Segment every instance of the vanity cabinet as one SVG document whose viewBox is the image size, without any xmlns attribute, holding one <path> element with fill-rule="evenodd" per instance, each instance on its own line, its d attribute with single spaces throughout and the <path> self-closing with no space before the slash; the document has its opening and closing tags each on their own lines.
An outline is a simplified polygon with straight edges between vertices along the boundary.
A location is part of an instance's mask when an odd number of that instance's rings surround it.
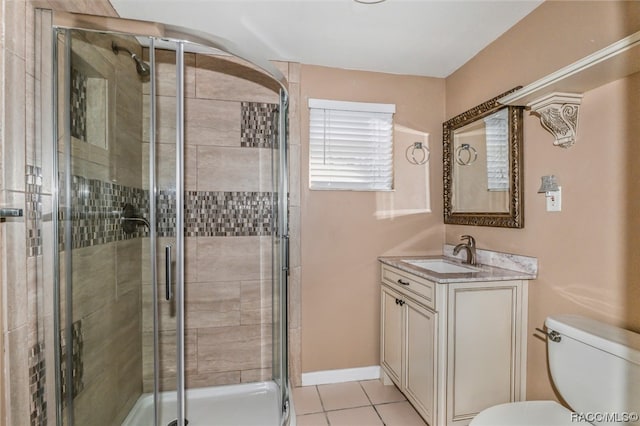
<svg viewBox="0 0 640 426">
<path fill-rule="evenodd" d="M 527 280 L 482 281 L 438 283 L 382 263 L 381 310 L 381 364 L 384 382 L 394 382 L 430 426 L 467 425 L 476 414 L 486 408 L 498 404 L 525 399 Z"/>
<path fill-rule="evenodd" d="M 385 371 L 398 386 L 426 420 L 431 424 L 434 405 L 433 392 L 434 394 L 435 361 L 436 313 L 410 298 L 383 285 L 382 290 L 382 339 L 381 362 Z"/>
</svg>

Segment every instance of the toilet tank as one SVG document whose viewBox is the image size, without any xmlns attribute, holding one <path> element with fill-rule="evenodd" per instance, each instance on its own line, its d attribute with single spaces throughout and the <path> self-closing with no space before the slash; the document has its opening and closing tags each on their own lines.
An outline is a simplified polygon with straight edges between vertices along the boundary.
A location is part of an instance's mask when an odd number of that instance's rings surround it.
<svg viewBox="0 0 640 426">
<path fill-rule="evenodd" d="M 635 416 L 640 414 L 640 334 L 577 315 L 558 315 L 548 317 L 545 323 L 549 332 L 554 331 L 560 334 L 560 342 L 555 342 L 548 338 L 548 357 L 551 374 L 556 388 L 575 413 L 585 415 L 583 419 L 597 425 L 620 424 L 637 424 Z"/>
</svg>

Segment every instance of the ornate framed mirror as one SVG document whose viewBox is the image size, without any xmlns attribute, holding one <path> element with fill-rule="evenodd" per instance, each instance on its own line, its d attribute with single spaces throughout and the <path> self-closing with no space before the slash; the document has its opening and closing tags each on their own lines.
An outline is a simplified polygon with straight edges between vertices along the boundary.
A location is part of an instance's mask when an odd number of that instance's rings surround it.
<svg viewBox="0 0 640 426">
<path fill-rule="evenodd" d="M 475 107 L 443 123 L 443 168 L 444 190 L 444 223 L 455 224 L 519 228 L 524 228 L 523 206 L 522 171 L 523 107 L 501 105 L 497 100 L 519 88 L 515 88 Z"/>
</svg>

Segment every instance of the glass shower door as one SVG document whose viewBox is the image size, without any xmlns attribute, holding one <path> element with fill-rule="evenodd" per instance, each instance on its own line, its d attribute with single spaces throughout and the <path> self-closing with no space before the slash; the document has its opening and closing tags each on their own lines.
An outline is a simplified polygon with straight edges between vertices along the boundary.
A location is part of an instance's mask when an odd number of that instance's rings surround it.
<svg viewBox="0 0 640 426">
<path fill-rule="evenodd" d="M 277 123 L 273 126 L 279 130 L 272 145 L 272 156 L 273 224 L 272 239 L 273 323 L 272 327 L 273 339 L 273 349 L 272 372 L 273 378 L 279 386 L 282 416 L 281 423 L 286 424 L 290 413 L 288 365 L 288 318 L 287 314 L 288 298 L 289 252 L 288 205 L 288 154 L 286 136 L 287 136 L 288 98 L 285 92 L 281 90 L 279 99 L 278 112 L 273 118 Z"/>
<path fill-rule="evenodd" d="M 59 215 L 55 217 L 58 246 L 56 253 L 56 328 L 58 400 L 60 404 L 56 416 L 60 424 L 112 425 L 121 423 L 141 395 L 148 381 L 143 375 L 144 330 L 150 327 L 144 316 L 143 297 L 152 275 L 147 259 L 150 231 L 150 201 L 149 180 L 146 176 L 144 128 L 149 128 L 149 117 L 143 117 L 143 90 L 148 71 L 140 60 L 141 46 L 134 37 L 86 31 L 60 29 L 54 33 L 54 83 L 57 96 L 56 107 L 54 175 L 58 176 L 56 206 Z"/>
<path fill-rule="evenodd" d="M 154 377 L 152 388 L 145 388 L 145 392 L 154 392 L 155 424 L 166 425 L 176 421 L 177 425 L 186 424 L 185 365 L 185 351 L 184 232 L 184 55 L 182 42 L 171 43 L 165 42 L 162 50 L 155 48 L 156 40 L 151 38 L 148 50 L 152 77 L 145 92 L 145 116 L 149 116 L 148 146 L 149 158 L 149 173 L 152 209 L 152 220 L 157 226 L 150 239 L 151 257 L 156 275 L 152 281 L 157 283 L 144 299 L 144 303 L 151 308 L 144 316 L 153 327 L 146 330 L 154 332 L 145 336 L 147 352 L 144 359 L 154 359 L 154 365 L 144 365 L 145 377 Z M 160 69 L 172 68 L 171 78 L 175 78 L 175 83 L 160 87 L 159 78 Z M 165 120 L 158 120 L 160 114 Z M 168 46 L 176 50 L 167 50 Z"/>
</svg>

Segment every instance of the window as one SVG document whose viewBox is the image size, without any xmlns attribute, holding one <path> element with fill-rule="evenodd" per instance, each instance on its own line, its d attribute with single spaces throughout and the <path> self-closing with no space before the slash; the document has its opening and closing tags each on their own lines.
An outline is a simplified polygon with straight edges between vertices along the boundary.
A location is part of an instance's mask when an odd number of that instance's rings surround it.
<svg viewBox="0 0 640 426">
<path fill-rule="evenodd" d="M 364 103 L 309 99 L 310 117 L 310 189 L 331 190 L 385 191 L 393 190 L 393 115 L 395 111 L 395 104 L 386 104 Z"/>
</svg>

